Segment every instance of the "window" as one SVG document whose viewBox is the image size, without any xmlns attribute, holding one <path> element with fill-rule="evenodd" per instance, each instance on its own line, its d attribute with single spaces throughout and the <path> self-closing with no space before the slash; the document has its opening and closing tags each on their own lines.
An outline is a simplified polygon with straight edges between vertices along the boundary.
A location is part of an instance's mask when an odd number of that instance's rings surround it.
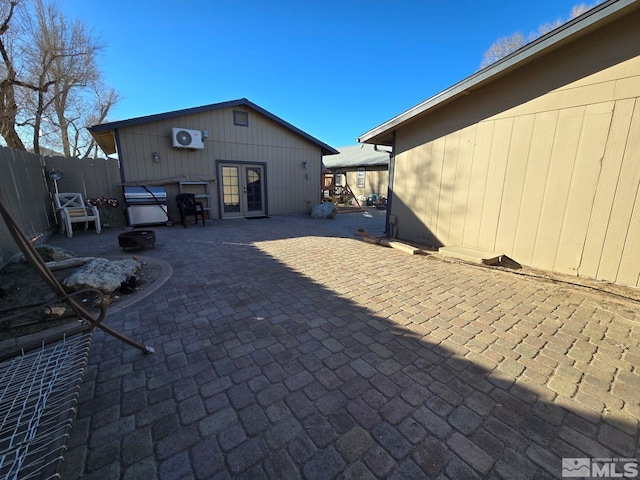
<svg viewBox="0 0 640 480">
<path fill-rule="evenodd" d="M 357 175 L 357 187 L 360 188 L 364 188 L 365 186 L 365 177 L 366 173 L 365 172 L 365 168 L 358 168 Z"/>
<path fill-rule="evenodd" d="M 240 212 L 240 192 L 238 167 L 232 166 L 222 166 L 222 186 L 223 204 L 224 212 L 227 213 Z"/>
<path fill-rule="evenodd" d="M 239 126 L 248 127 L 248 112 L 234 110 L 233 115 L 234 125 Z"/>
</svg>

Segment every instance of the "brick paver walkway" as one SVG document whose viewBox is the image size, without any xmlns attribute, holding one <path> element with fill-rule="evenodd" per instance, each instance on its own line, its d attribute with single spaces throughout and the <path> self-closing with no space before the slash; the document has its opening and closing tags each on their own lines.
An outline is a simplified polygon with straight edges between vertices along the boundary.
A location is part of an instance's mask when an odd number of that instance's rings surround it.
<svg viewBox="0 0 640 480">
<path fill-rule="evenodd" d="M 638 423 L 640 416 L 640 319 L 636 303 L 592 291 L 502 271 L 408 254 L 362 242 L 352 235 L 359 226 L 378 233 L 382 218 L 375 209 L 369 217 L 346 213 L 326 222 L 303 216 L 284 216 L 267 219 L 208 222 L 208 226 L 156 227 L 157 247 L 144 253 L 172 264 L 173 276 L 157 292 L 107 319 L 109 325 L 157 349 L 148 356 L 96 331 L 73 433 L 69 440 L 63 478 L 111 479 L 270 478 L 274 479 L 463 478 L 539 479 L 560 477 L 562 457 L 640 458 Z M 80 232 L 70 240 L 58 235 L 50 242 L 86 254 L 120 254 L 115 230 L 100 234 Z"/>
</svg>

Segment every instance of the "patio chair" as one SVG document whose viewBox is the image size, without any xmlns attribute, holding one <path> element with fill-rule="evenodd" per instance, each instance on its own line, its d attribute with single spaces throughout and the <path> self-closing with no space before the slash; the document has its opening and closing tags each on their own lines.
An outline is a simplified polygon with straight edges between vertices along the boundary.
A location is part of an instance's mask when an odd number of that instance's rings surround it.
<svg viewBox="0 0 640 480">
<path fill-rule="evenodd" d="M 198 224 L 198 214 L 201 218 L 203 227 L 205 224 L 203 203 L 196 201 L 195 194 L 189 193 L 182 193 L 177 195 L 176 199 L 178 208 L 180 212 L 181 222 L 184 227 L 187 228 L 186 217 L 193 215 L 195 216 L 195 224 Z"/>
<path fill-rule="evenodd" d="M 84 230 L 88 230 L 88 223 L 92 220 L 95 224 L 96 233 L 101 233 L 101 223 L 98 209 L 94 206 L 86 206 L 81 193 L 55 193 L 54 198 L 55 206 L 60 218 L 60 223 L 61 231 L 66 233 L 69 238 L 73 237 L 72 223 L 84 223 Z"/>
</svg>

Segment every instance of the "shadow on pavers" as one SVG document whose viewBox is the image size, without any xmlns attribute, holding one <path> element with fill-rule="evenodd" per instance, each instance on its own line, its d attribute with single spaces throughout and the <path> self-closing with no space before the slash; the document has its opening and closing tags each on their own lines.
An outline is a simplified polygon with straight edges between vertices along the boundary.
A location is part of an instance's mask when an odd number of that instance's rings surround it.
<svg viewBox="0 0 640 480">
<path fill-rule="evenodd" d="M 166 229 L 164 244 L 150 253 L 171 262 L 175 274 L 157 294 L 112 317 L 113 326 L 156 347 L 157 354 L 145 357 L 99 332 L 94 340 L 87 377 L 70 446 L 67 478 L 104 475 L 212 478 L 216 476 L 282 478 L 386 477 L 391 478 L 558 478 L 562 472 L 562 458 L 632 458 L 638 456 L 637 377 L 629 360 L 638 356 L 637 314 L 615 312 L 616 305 L 586 293 L 500 272 L 480 271 L 423 257 L 410 259 L 397 251 L 380 254 L 358 240 L 336 236 L 309 219 L 272 218 L 265 222 L 222 223 L 209 229 Z"/>
</svg>

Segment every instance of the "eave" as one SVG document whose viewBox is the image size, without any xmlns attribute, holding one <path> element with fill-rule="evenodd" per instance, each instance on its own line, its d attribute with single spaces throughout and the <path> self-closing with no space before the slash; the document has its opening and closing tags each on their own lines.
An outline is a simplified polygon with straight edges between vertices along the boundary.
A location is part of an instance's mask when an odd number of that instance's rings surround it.
<svg viewBox="0 0 640 480">
<path fill-rule="evenodd" d="M 450 103 L 463 96 L 469 95 L 474 91 L 569 43 L 624 16 L 640 7 L 638 0 L 611 0 L 599 5 L 494 63 L 384 123 L 362 134 L 356 141 L 363 143 L 392 146 L 393 142 L 393 132 L 399 128 Z"/>
</svg>

